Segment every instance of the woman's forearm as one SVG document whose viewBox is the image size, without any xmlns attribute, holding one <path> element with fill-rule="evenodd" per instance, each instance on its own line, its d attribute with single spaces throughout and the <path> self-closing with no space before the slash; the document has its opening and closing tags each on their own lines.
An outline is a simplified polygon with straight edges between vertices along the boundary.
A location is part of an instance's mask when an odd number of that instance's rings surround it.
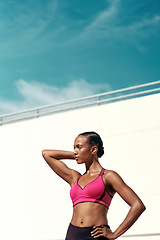
<svg viewBox="0 0 160 240">
<path fill-rule="evenodd" d="M 142 202 L 138 202 L 134 204 L 129 211 L 125 219 L 122 223 L 114 232 L 115 239 L 117 238 L 127 231 L 136 221 L 145 209 L 145 207 L 143 203 Z"/>
<path fill-rule="evenodd" d="M 75 156 L 74 152 L 70 151 L 58 150 L 44 150 L 43 149 L 42 154 L 44 158 L 46 154 L 47 155 L 50 157 L 54 158 L 58 160 L 65 159 L 74 159 L 75 157 Z"/>
</svg>

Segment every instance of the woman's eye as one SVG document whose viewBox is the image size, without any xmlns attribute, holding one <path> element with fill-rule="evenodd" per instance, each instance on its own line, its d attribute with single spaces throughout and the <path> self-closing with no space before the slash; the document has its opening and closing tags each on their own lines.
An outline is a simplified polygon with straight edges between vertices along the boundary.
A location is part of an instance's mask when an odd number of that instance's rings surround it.
<svg viewBox="0 0 160 240">
<path fill-rule="evenodd" d="M 77 147 L 77 149 L 81 149 L 83 147 L 78 145 L 76 146 L 74 146 L 74 151 Z"/>
</svg>

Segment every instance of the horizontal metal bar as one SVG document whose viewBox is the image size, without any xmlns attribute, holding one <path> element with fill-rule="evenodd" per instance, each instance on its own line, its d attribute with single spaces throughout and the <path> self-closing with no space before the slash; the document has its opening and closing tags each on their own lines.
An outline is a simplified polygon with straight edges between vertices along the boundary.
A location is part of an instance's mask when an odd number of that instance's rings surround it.
<svg viewBox="0 0 160 240">
<path fill-rule="evenodd" d="M 149 94 L 152 94 L 160 91 L 160 88 L 156 88 L 147 90 L 141 90 L 143 91 L 122 95 L 122 94 L 122 93 L 133 90 L 140 89 L 145 87 L 152 86 L 159 84 L 160 84 L 160 81 L 155 81 L 157 82 L 152 82 L 147 84 L 143 84 L 138 86 L 128 87 L 130 88 L 120 89 L 115 91 L 111 91 L 106 93 L 96 95 L 73 100 L 64 102 L 41 107 L 27 110 L 15 113 L 3 115 L 4 116 L 0 116 L 0 125 L 13 122 L 20 121 L 37 117 L 53 113 L 57 113 L 59 112 L 71 110 L 79 108 L 87 107 L 95 105 L 99 105 L 105 103 L 121 100 Z M 112 95 L 117 93 L 120 94 L 121 92 L 121 95 L 119 96 L 110 97 L 106 99 L 101 99 L 101 97 Z M 83 101 L 89 101 L 82 104 L 80 103 Z M 55 109 L 56 107 L 60 107 L 59 109 Z M 52 108 L 51 110 L 47 110 L 48 108 Z M 66 107 L 65 106 L 70 104 L 70 106 Z M 29 114 L 27 115 L 23 116 L 25 115 L 23 114 Z M 98 99 L 96 101 L 95 97 L 96 98 Z M 90 100 L 92 99 L 93 101 Z"/>
<path fill-rule="evenodd" d="M 152 93 L 154 93 L 160 91 L 160 88 L 156 88 L 158 89 L 155 89 L 143 91 L 136 93 L 124 95 L 108 99 L 104 100 L 101 100 L 100 103 L 112 101 L 117 100 L 128 98 L 134 97 L 147 94 Z"/>
<path fill-rule="evenodd" d="M 39 117 L 37 116 L 48 115 L 54 113 L 56 113 L 64 111 L 73 110 L 79 108 L 87 107 L 95 105 L 98 105 L 102 103 L 112 102 L 118 100 L 122 100 L 124 99 L 133 97 L 145 94 L 152 93 L 159 91 L 160 91 L 160 88 L 156 89 L 144 91 L 137 93 L 129 94 L 116 97 L 108 99 L 103 100 L 99 100 L 91 103 L 87 103 L 71 107 L 63 108 L 57 110 L 53 110 L 55 109 L 49 111 L 41 112 L 36 113 L 29 116 L 14 118 L 6 120 L 3 120 L 0 124 L 3 123 L 3 124 L 6 123 L 15 122 L 21 120 L 29 119 Z"/>
<path fill-rule="evenodd" d="M 81 108 L 93 105 L 96 105 L 97 102 L 93 102 L 95 103 L 91 103 L 79 105 L 71 107 L 59 109 L 57 110 L 52 110 L 44 112 L 39 112 L 37 115 L 37 113 L 33 115 L 24 117 L 15 118 L 7 120 L 3 120 L 2 124 L 3 123 L 7 123 L 11 122 L 15 121 L 14 122 L 19 120 L 23 120 L 31 118 L 38 117 L 36 116 L 48 115 L 52 113 L 56 113 L 64 111 L 72 110 L 77 108 Z M 1 125 L 1 121 L 0 123 Z"/>
<path fill-rule="evenodd" d="M 53 107 L 60 106 L 66 104 L 68 104 L 81 101 L 92 99 L 97 97 L 98 99 L 98 97 L 107 96 L 109 95 L 123 92 L 137 89 L 145 87 L 147 87 L 155 85 L 160 84 L 160 80 L 158 81 L 152 82 L 145 84 L 143 84 L 135 86 L 130 87 L 117 90 L 107 92 L 107 93 L 98 94 L 87 97 L 85 97 L 81 98 L 68 101 L 55 104 L 48 105 L 41 107 L 30 109 L 23 111 L 21 111 L 14 113 L 2 115 L 0 117 L 9 117 L 13 115 L 15 115 L 27 113 L 33 111 L 41 110 L 41 109 Z"/>
</svg>

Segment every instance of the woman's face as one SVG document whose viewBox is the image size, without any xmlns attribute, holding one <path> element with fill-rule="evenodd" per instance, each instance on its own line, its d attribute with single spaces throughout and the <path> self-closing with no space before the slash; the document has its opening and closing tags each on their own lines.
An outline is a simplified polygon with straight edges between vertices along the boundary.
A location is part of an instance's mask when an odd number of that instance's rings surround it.
<svg viewBox="0 0 160 240">
<path fill-rule="evenodd" d="M 88 137 L 86 136 L 80 135 L 75 139 L 74 144 L 74 148 L 75 160 L 76 160 L 78 164 L 85 163 L 89 163 L 92 159 L 93 155 L 92 154 L 92 148 L 90 144 L 88 142 Z"/>
</svg>

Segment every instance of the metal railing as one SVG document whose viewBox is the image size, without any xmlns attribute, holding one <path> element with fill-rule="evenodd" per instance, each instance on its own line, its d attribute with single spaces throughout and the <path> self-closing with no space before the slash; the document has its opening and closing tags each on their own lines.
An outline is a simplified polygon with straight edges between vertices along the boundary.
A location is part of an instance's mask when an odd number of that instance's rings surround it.
<svg viewBox="0 0 160 240">
<path fill-rule="evenodd" d="M 152 82 L 131 87 L 108 92 L 91 96 L 73 100 L 55 104 L 45 106 L 31 109 L 14 113 L 2 115 L 0 117 L 0 125 L 11 123 L 18 121 L 20 121 L 39 117 L 64 111 L 75 110 L 73 109 L 88 107 L 100 105 L 118 101 L 130 99 L 144 96 L 152 94 L 159 93 L 160 91 L 160 80 L 158 81 Z"/>
</svg>

